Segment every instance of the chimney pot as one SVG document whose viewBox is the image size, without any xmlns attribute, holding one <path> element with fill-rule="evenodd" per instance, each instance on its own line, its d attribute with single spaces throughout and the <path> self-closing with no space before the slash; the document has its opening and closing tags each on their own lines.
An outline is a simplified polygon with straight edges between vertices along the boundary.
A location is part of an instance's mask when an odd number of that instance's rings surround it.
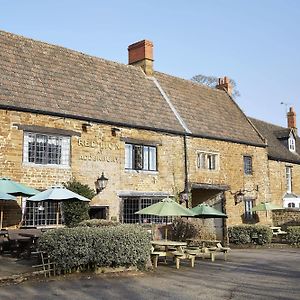
<svg viewBox="0 0 300 300">
<path fill-rule="evenodd" d="M 128 62 L 130 65 L 134 65 L 139 66 L 142 68 L 146 75 L 151 76 L 153 75 L 153 44 L 151 41 L 147 40 L 144 40 L 137 42 L 128 46 Z"/>
<path fill-rule="evenodd" d="M 219 78 L 219 84 L 215 87 L 218 89 L 222 90 L 226 90 L 229 95 L 232 95 L 232 86 L 228 77 L 226 76 L 223 77 L 225 78 Z"/>
<path fill-rule="evenodd" d="M 297 130 L 296 121 L 296 114 L 293 107 L 290 107 L 289 109 L 289 113 L 288 111 L 287 116 L 288 128 Z"/>
</svg>

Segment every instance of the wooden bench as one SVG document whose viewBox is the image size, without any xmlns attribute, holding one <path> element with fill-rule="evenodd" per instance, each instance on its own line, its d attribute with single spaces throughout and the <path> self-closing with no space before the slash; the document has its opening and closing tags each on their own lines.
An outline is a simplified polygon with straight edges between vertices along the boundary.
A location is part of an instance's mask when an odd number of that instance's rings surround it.
<svg viewBox="0 0 300 300">
<path fill-rule="evenodd" d="M 193 252 L 189 250 L 185 250 L 183 251 L 173 251 L 172 254 L 174 256 L 176 264 L 176 269 L 179 269 L 180 265 L 180 260 L 183 259 L 190 259 L 191 263 L 191 267 L 194 267 L 196 254 Z"/>
<path fill-rule="evenodd" d="M 228 247 L 223 247 L 221 243 L 217 243 L 216 247 L 217 246 L 216 252 L 220 252 L 224 254 L 224 258 L 225 262 L 227 260 L 227 256 L 229 252 L 231 249 Z"/>
<path fill-rule="evenodd" d="M 159 257 L 166 257 L 167 255 L 168 254 L 164 251 L 158 250 L 159 249 L 154 249 L 154 247 L 152 247 L 151 250 L 151 259 L 153 262 L 154 268 L 157 268 L 158 261 Z"/>
</svg>

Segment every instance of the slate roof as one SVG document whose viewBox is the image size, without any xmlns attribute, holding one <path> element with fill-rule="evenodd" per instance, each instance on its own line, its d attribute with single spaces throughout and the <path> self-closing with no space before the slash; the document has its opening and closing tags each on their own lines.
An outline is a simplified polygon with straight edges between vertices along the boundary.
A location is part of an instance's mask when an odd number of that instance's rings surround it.
<svg viewBox="0 0 300 300">
<path fill-rule="evenodd" d="M 268 147 L 268 155 L 270 159 L 293 163 L 300 164 L 300 155 L 297 153 L 300 153 L 300 139 L 297 135 L 296 140 L 296 153 L 290 152 L 287 147 L 281 140 L 283 136 L 288 137 L 288 134 L 291 130 L 287 128 L 268 123 L 263 121 L 252 118 L 249 118 L 262 135 L 267 139 Z"/>
<path fill-rule="evenodd" d="M 204 85 L 187 80 L 156 72 L 155 76 L 169 97 L 182 118 L 194 135 L 211 138 L 228 139 L 232 141 L 238 141 L 242 142 L 262 145 L 263 141 L 257 132 L 249 122 L 247 118 L 241 110 L 225 91 L 210 88 Z"/>
<path fill-rule="evenodd" d="M 0 31 L 0 108 L 32 111 L 56 115 L 58 114 L 76 118 L 140 128 L 158 130 L 183 134 L 184 130 L 167 102 L 152 79 L 147 77 L 140 68 L 110 61 L 95 57 L 57 46 L 48 44 L 5 32 Z M 193 135 L 255 145 L 264 146 L 263 141 L 243 113 L 226 92 L 211 88 L 186 80 L 156 72 L 155 77 L 166 93 Z"/>
</svg>

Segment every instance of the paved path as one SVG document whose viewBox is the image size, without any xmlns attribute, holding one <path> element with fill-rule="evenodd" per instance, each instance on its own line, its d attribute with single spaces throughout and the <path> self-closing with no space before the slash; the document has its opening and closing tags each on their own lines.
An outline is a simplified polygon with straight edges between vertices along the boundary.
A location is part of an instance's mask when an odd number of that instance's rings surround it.
<svg viewBox="0 0 300 300">
<path fill-rule="evenodd" d="M 132 300 L 143 299 L 218 299 L 261 299 L 265 300 L 300 299 L 300 249 L 265 249 L 233 250 L 229 257 L 229 261 L 225 262 L 219 256 L 214 263 L 208 260 L 197 260 L 194 268 L 189 267 L 189 263 L 183 263 L 180 269 L 176 270 L 173 264 L 167 265 L 159 264 L 157 271 L 143 274 L 131 275 L 104 275 L 88 277 L 71 276 L 67 279 L 57 279 L 46 282 L 27 282 L 17 285 L 0 288 L 0 299 L 22 299 L 26 300 L 41 299 L 45 300 L 66 299 L 79 300 L 102 299 L 128 299 Z"/>
</svg>

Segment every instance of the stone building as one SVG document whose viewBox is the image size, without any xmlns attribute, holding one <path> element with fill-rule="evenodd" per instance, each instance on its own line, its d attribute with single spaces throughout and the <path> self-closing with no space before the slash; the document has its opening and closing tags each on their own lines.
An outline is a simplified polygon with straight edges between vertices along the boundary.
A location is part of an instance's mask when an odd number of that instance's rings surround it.
<svg viewBox="0 0 300 300">
<path fill-rule="evenodd" d="M 270 196 L 273 202 L 280 206 L 287 208 L 300 208 L 300 140 L 297 134 L 296 118 L 296 114 L 292 106 L 287 114 L 287 126 L 286 128 L 267 123 L 256 119 L 250 119 L 253 123 L 266 139 L 268 144 L 268 163 L 270 186 Z"/>
<path fill-rule="evenodd" d="M 174 196 L 193 205 L 203 202 L 208 202 L 225 211 L 229 216 L 227 225 L 254 222 L 251 207 L 257 202 L 270 200 L 269 163 L 265 139 L 230 96 L 231 88 L 227 78 L 220 79 L 219 85 L 215 89 L 190 81 L 157 72 L 153 69 L 153 44 L 148 41 L 142 41 L 128 46 L 129 65 L 109 61 L 67 49 L 0 31 L 0 175 L 42 189 L 67 181 L 73 177 L 95 189 L 95 182 L 102 173 L 108 178 L 108 184 L 91 202 L 92 211 L 94 215 L 130 223 L 155 221 L 151 217 L 135 215 L 134 212 L 165 197 Z M 42 218 L 37 208 L 27 204 L 27 210 L 44 224 L 53 216 L 52 207 L 45 207 Z M 7 226 L 18 222 L 7 214 L 5 220 Z"/>
</svg>

